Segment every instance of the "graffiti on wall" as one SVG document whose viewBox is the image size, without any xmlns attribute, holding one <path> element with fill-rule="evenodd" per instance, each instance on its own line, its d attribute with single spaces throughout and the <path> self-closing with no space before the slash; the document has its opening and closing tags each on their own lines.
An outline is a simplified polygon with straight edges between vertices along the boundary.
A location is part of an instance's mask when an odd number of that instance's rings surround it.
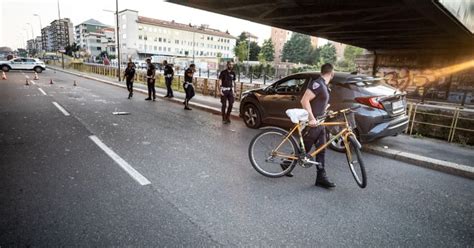
<svg viewBox="0 0 474 248">
<path fill-rule="evenodd" d="M 394 67 L 378 67 L 375 74 L 376 76 L 384 79 L 386 83 L 403 91 L 405 91 L 410 95 L 421 96 L 426 89 L 446 90 L 448 86 L 447 83 L 447 75 L 442 75 L 440 71 L 431 69 L 414 69 Z"/>
</svg>

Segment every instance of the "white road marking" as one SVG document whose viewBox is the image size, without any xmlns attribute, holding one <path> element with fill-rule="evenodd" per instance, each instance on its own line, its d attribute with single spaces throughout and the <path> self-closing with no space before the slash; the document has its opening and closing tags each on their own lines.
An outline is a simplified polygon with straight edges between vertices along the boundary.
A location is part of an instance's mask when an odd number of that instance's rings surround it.
<svg viewBox="0 0 474 248">
<path fill-rule="evenodd" d="M 70 116 L 70 114 L 61 106 L 56 102 L 52 102 L 54 106 L 55 105 L 65 116 Z"/>
<path fill-rule="evenodd" d="M 89 136 L 89 138 L 97 145 L 110 157 L 123 169 L 134 179 L 140 184 L 143 186 L 146 185 L 151 184 L 151 182 L 137 171 L 130 165 L 117 154 L 103 143 L 97 136 L 93 135 Z"/>
<path fill-rule="evenodd" d="M 43 89 L 39 88 L 38 89 L 43 95 L 47 95 L 45 91 Z"/>
<path fill-rule="evenodd" d="M 32 80 L 29 81 L 34 85 L 36 85 L 36 83 Z"/>
</svg>

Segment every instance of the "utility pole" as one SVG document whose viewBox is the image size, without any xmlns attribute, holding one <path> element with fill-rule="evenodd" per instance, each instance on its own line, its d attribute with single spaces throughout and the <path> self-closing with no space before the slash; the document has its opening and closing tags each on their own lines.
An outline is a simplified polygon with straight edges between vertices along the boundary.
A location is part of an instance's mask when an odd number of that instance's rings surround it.
<svg viewBox="0 0 474 248">
<path fill-rule="evenodd" d="M 195 63 L 195 31 L 193 26 L 193 58 L 192 63 Z"/>
<path fill-rule="evenodd" d="M 62 30 L 62 25 L 60 13 L 60 9 L 59 0 L 57 1 L 58 7 L 58 15 L 59 21 L 58 19 L 59 31 L 57 37 L 59 37 L 59 41 L 58 47 L 61 53 L 62 63 L 62 69 L 64 69 L 64 43 L 62 37 L 63 39 Z"/>
<path fill-rule="evenodd" d="M 119 30 L 119 24 L 118 7 L 118 0 L 116 0 L 116 29 L 117 47 L 116 46 L 117 53 L 118 71 L 118 78 L 120 82 L 121 80 L 121 74 L 120 69 L 121 65 L 120 56 L 120 44 L 119 37 L 120 39 Z"/>
</svg>

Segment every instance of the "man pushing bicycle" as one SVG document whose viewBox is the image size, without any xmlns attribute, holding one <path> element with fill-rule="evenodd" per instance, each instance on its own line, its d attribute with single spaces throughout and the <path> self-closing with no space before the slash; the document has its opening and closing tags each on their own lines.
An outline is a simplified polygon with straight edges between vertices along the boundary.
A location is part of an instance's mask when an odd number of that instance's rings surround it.
<svg viewBox="0 0 474 248">
<path fill-rule="evenodd" d="M 308 125 L 303 132 L 303 140 L 306 153 L 309 153 L 313 145 L 320 147 L 326 143 L 325 127 L 317 123 L 316 117 L 324 115 L 329 101 L 329 91 L 327 86 L 334 76 L 333 67 L 331 64 L 327 63 L 321 67 L 321 76 L 318 78 L 308 83 L 308 86 L 301 100 L 302 107 L 309 113 L 309 120 Z M 326 174 L 325 167 L 325 151 L 323 150 L 316 155 L 316 162 L 318 162 L 317 169 L 317 175 L 315 183 L 316 186 L 320 186 L 326 188 L 330 188 L 335 187 L 335 184 L 330 181 Z"/>
</svg>

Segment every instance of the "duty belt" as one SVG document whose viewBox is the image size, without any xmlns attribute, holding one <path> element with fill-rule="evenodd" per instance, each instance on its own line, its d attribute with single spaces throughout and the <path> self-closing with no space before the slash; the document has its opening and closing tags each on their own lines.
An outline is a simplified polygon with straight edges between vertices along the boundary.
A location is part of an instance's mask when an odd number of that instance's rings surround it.
<svg viewBox="0 0 474 248">
<path fill-rule="evenodd" d="M 221 87 L 221 90 L 224 91 L 232 90 L 232 87 Z"/>
<path fill-rule="evenodd" d="M 165 77 L 170 78 L 172 78 L 173 75 L 172 74 L 168 74 L 166 75 L 165 76 Z"/>
</svg>

